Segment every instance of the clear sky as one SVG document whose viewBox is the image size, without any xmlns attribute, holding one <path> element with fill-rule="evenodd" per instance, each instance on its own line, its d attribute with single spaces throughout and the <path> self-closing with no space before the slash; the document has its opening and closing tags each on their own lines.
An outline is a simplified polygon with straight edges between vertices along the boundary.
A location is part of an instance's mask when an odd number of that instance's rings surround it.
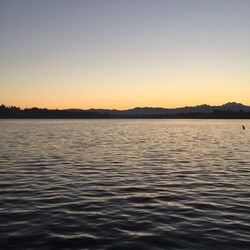
<svg viewBox="0 0 250 250">
<path fill-rule="evenodd" d="M 250 105 L 250 0 L 41 0 L 0 0 L 0 104 L 28 107 L 35 106 L 53 108 L 113 108 L 124 109 L 138 106 L 169 107 L 203 104 L 219 105 L 229 101 L 235 101 Z"/>
</svg>

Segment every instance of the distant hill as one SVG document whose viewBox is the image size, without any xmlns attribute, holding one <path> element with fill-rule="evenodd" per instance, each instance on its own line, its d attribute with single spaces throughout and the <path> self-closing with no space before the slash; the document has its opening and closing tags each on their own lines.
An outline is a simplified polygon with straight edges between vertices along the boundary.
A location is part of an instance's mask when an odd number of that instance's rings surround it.
<svg viewBox="0 0 250 250">
<path fill-rule="evenodd" d="M 242 104 L 233 102 L 230 102 L 220 106 L 201 105 L 195 106 L 189 106 L 177 108 L 143 107 L 138 107 L 131 109 L 126 110 L 104 109 L 90 109 L 86 110 L 78 109 L 67 109 L 61 110 L 55 109 L 53 110 L 36 108 L 22 109 L 18 107 L 12 106 L 8 107 L 4 105 L 0 105 L 0 118 L 30 118 L 49 119 L 47 118 L 56 119 L 86 119 L 99 118 L 97 119 L 106 118 L 158 118 L 169 119 L 173 118 L 212 119 L 250 119 L 250 107 Z"/>
<path fill-rule="evenodd" d="M 138 107 L 131 109 L 125 110 L 95 109 L 89 109 L 88 111 L 100 113 L 106 113 L 116 115 L 158 115 L 188 113 L 211 113 L 215 110 L 222 111 L 232 111 L 239 112 L 241 111 L 246 112 L 250 112 L 250 106 L 247 106 L 239 103 L 233 102 L 229 102 L 225 104 L 220 106 L 212 106 L 204 104 L 204 105 L 193 106 L 189 106 L 177 108 L 163 108 L 155 107 L 157 108 L 151 107 Z"/>
</svg>

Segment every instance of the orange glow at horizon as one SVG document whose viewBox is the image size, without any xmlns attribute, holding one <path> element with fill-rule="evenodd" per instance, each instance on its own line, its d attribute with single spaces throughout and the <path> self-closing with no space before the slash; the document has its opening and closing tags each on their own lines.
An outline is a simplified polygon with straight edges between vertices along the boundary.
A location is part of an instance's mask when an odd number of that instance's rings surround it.
<svg viewBox="0 0 250 250">
<path fill-rule="evenodd" d="M 2 74 L 1 76 L 5 83 L 1 88 L 0 97 L 0 103 L 8 106 L 12 105 L 22 107 L 20 108 L 34 107 L 56 109 L 78 108 L 85 109 L 95 108 L 112 109 L 127 109 L 137 107 L 156 107 L 171 108 L 187 106 L 193 106 L 205 104 L 212 105 L 221 105 L 227 102 L 238 102 L 246 105 L 250 105 L 249 95 L 250 91 L 250 77 L 247 71 L 234 69 L 226 74 L 214 68 L 206 69 L 196 66 L 190 67 L 182 67 L 181 74 L 175 69 L 163 70 L 165 69 L 157 69 L 122 70 L 118 68 L 115 72 L 105 71 L 99 69 L 85 74 L 81 72 L 68 72 L 64 73 L 51 70 L 42 72 L 38 72 L 27 70 L 13 74 Z"/>
</svg>

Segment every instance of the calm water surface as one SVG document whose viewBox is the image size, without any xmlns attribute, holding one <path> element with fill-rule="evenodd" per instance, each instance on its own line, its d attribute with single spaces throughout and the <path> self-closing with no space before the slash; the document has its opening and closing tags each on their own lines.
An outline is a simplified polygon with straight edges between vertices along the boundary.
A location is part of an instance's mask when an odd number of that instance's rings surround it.
<svg viewBox="0 0 250 250">
<path fill-rule="evenodd" d="M 250 249 L 250 121 L 230 120 L 0 120 L 0 249 L 139 249 L 151 250 L 168 249 Z M 242 131 L 241 124 L 245 124 L 246 130 Z"/>
</svg>

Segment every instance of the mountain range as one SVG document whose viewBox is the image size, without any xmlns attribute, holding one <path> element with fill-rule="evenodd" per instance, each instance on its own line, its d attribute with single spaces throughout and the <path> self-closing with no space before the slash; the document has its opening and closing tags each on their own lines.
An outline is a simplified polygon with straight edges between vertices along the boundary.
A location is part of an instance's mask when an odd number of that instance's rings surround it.
<svg viewBox="0 0 250 250">
<path fill-rule="evenodd" d="M 206 104 L 195 106 L 189 106 L 177 108 L 171 108 L 149 107 L 138 107 L 131 109 L 126 110 L 106 109 L 91 109 L 87 110 L 87 111 L 99 113 L 103 113 L 115 115 L 117 116 L 122 115 L 131 115 L 135 116 L 148 115 L 162 115 L 169 114 L 169 115 L 173 114 L 194 113 L 211 113 L 215 110 L 220 111 L 232 111 L 237 112 L 241 111 L 246 112 L 250 112 L 250 106 L 247 106 L 240 103 L 233 102 L 229 102 L 225 104 L 220 106 L 211 106 Z M 79 110 L 75 110 L 71 109 L 71 111 L 81 111 Z"/>
<path fill-rule="evenodd" d="M 21 118 L 38 119 L 90 119 L 94 118 L 98 119 L 107 118 L 105 119 L 114 118 L 167 118 L 200 119 L 250 119 L 250 107 L 239 103 L 231 102 L 220 106 L 211 106 L 206 104 L 197 106 L 189 106 L 177 108 L 169 108 L 139 107 L 131 109 L 126 110 L 104 109 L 90 109 L 86 110 L 80 109 L 64 109 L 64 110 L 40 108 L 29 108 L 21 109 L 20 107 L 0 105 L 0 119 L 8 118 L 23 119 Z"/>
</svg>

